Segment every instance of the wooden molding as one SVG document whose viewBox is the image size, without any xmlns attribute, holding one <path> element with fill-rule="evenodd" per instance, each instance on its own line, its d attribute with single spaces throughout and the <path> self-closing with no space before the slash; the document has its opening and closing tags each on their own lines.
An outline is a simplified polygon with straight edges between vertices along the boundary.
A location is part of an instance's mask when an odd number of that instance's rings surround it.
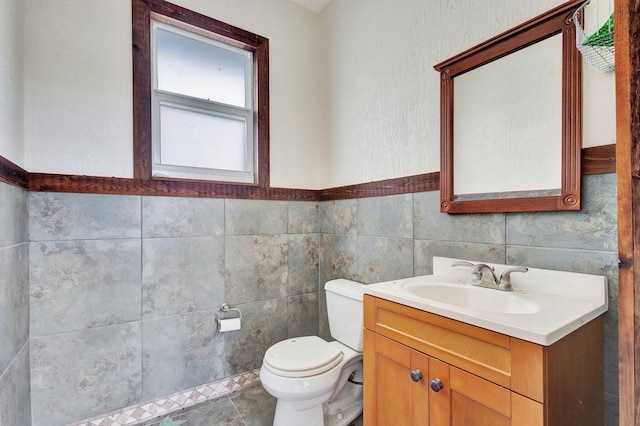
<svg viewBox="0 0 640 426">
<path fill-rule="evenodd" d="M 319 201 L 360 198 L 418 192 L 431 191 L 439 189 L 439 172 L 418 175 L 365 183 L 320 190 L 318 197 Z"/>
<path fill-rule="evenodd" d="M 640 424 L 640 318 L 640 296 L 638 288 L 640 281 L 640 256 L 634 256 L 640 249 L 640 217 L 637 212 L 640 208 L 640 129 L 638 118 L 640 114 L 640 104 L 637 96 L 639 84 L 638 71 L 640 67 L 640 42 L 638 38 L 638 28 L 640 28 L 640 5 L 639 1 L 621 0 L 614 0 L 615 36 L 616 122 L 616 156 L 618 224 L 619 294 L 618 298 L 619 310 L 618 330 L 619 338 L 619 425 L 624 426 L 634 426 Z"/>
<path fill-rule="evenodd" d="M 28 189 L 29 181 L 29 173 L 15 164 L 4 158 L 5 157 L 0 156 L 0 181 L 19 187 L 26 189 Z"/>
<path fill-rule="evenodd" d="M 30 191 L 114 194 L 156 196 L 195 197 L 210 198 L 251 199 L 304 201 L 317 201 L 317 191 L 304 189 L 263 187 L 254 185 L 234 185 L 209 182 L 164 179 L 160 180 L 149 180 L 87 176 L 45 174 L 35 173 L 30 175 L 29 184 Z"/>
<path fill-rule="evenodd" d="M 430 191 L 435 191 L 439 189 L 440 172 L 436 172 L 372 182 L 319 190 L 263 187 L 250 185 L 233 185 L 221 183 L 183 180 L 173 179 L 153 180 L 107 177 L 52 174 L 40 173 L 30 173 L 0 156 L 0 181 L 32 191 L 110 194 L 220 198 L 261 199 L 304 201 L 323 201 L 360 198 Z M 616 144 L 582 149 L 582 175 L 608 173 L 616 172 Z"/>
<path fill-rule="evenodd" d="M 433 172 L 424 174 L 346 186 L 319 190 L 318 201 L 371 197 L 378 196 L 440 190 L 440 172 Z M 610 173 L 615 173 L 615 144 L 582 149 L 581 153 L 582 161 L 582 175 Z"/>
<path fill-rule="evenodd" d="M 616 173 L 616 145 L 613 144 L 594 147 L 586 148 L 581 149 L 582 175 L 613 173 Z"/>
</svg>

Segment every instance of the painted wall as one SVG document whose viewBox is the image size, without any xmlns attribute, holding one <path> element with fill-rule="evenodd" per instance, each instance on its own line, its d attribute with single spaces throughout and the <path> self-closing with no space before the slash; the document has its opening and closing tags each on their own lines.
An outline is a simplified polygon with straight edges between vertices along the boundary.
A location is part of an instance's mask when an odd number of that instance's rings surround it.
<svg viewBox="0 0 640 426">
<path fill-rule="evenodd" d="M 327 163 L 330 171 L 326 178 L 326 188 L 412 175 L 440 170 L 439 155 L 439 75 L 432 69 L 434 65 L 548 10 L 564 2 L 564 0 L 548 0 L 535 2 L 490 0 L 481 3 L 469 0 L 451 2 L 415 0 L 394 1 L 376 0 L 333 0 L 320 15 L 325 69 L 323 73 L 324 85 L 325 125 L 329 133 L 326 146 Z M 584 122 L 583 147 L 615 143 L 615 122 L 614 73 L 604 74 L 585 66 L 583 80 Z"/>
<path fill-rule="evenodd" d="M 0 3 L 0 155 L 20 166 L 24 166 L 23 110 L 23 38 L 24 4 L 19 0 L 7 0 Z"/>
<path fill-rule="evenodd" d="M 26 0 L 25 49 L 25 119 L 26 169 L 32 172 L 66 173 L 82 175 L 133 177 L 132 117 L 131 0 L 64 0 L 58 1 Z M 269 38 L 270 46 L 271 180 L 272 186 L 321 189 L 326 164 L 318 161 L 325 134 L 318 117 L 321 106 L 318 102 L 319 57 L 316 53 L 318 20 L 315 14 L 287 0 L 250 0 L 239 2 L 231 0 L 176 0 L 177 4 Z"/>
<path fill-rule="evenodd" d="M 390 2 L 379 0 L 334 0 L 318 15 L 288 1 L 181 0 L 176 3 L 270 38 L 271 176 L 272 186 L 317 189 L 439 171 L 439 78 L 431 66 L 559 4 L 561 0 L 499 2 L 449 2 L 413 0 Z M 59 1 L 27 0 L 25 34 L 25 165 L 28 171 L 126 177 L 132 177 L 131 58 L 130 1 L 66 0 Z M 614 143 L 614 76 L 584 66 L 584 147 Z"/>
</svg>

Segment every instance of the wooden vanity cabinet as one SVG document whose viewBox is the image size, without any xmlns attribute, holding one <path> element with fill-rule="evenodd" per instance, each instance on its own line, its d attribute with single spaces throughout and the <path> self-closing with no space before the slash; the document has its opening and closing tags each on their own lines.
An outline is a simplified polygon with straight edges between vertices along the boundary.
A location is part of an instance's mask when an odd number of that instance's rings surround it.
<svg viewBox="0 0 640 426">
<path fill-rule="evenodd" d="M 459 426 L 544 425 L 548 426 L 589 425 L 602 425 L 604 421 L 603 358 L 603 317 L 597 318 L 550 346 L 543 346 L 371 296 L 365 294 L 364 307 L 365 325 L 364 338 L 364 424 L 368 426 L 405 425 Z"/>
</svg>

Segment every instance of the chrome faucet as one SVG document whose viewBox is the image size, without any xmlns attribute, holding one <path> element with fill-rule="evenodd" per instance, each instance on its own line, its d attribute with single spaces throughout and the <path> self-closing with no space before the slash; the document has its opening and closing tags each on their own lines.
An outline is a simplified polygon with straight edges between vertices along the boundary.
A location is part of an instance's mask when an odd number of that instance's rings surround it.
<svg viewBox="0 0 640 426">
<path fill-rule="evenodd" d="M 498 280 L 494 272 L 494 268 L 487 265 L 483 263 L 478 263 L 472 268 L 470 272 L 473 276 L 473 280 L 471 284 L 477 286 L 491 288 L 498 288 Z"/>
<path fill-rule="evenodd" d="M 495 289 L 505 291 L 512 291 L 513 289 L 511 282 L 511 273 L 516 272 L 528 272 L 528 267 L 515 267 L 504 271 L 498 280 L 494 272 L 494 268 L 486 264 L 482 263 L 475 264 L 464 261 L 457 261 L 452 263 L 451 267 L 462 266 L 472 267 L 470 273 L 472 274 L 473 278 L 471 285 Z"/>
</svg>

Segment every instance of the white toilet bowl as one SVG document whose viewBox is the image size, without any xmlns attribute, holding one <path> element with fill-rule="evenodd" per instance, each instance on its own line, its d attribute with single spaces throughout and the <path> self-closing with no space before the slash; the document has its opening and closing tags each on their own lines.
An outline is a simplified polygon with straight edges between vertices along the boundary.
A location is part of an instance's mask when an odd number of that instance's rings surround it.
<svg viewBox="0 0 640 426">
<path fill-rule="evenodd" d="M 340 279 L 328 282 L 325 286 L 330 330 L 336 341 L 328 342 L 317 336 L 307 336 L 288 339 L 275 344 L 266 351 L 260 373 L 260 379 L 265 390 L 277 399 L 274 426 L 345 426 L 362 413 L 362 337 L 363 331 L 362 284 L 347 280 Z"/>
<path fill-rule="evenodd" d="M 355 372 L 362 377 L 362 354 L 336 341 L 328 342 L 316 336 L 306 336 L 282 341 L 273 346 L 267 351 L 260 373 L 261 382 L 266 391 L 278 399 L 274 420 L 274 426 L 303 426 L 346 425 L 358 416 L 362 410 L 362 385 L 353 384 L 349 387 L 345 386 Z M 281 364 L 286 360 L 292 367 L 278 368 L 274 355 Z M 269 362 L 270 355 L 273 362 Z"/>
</svg>

